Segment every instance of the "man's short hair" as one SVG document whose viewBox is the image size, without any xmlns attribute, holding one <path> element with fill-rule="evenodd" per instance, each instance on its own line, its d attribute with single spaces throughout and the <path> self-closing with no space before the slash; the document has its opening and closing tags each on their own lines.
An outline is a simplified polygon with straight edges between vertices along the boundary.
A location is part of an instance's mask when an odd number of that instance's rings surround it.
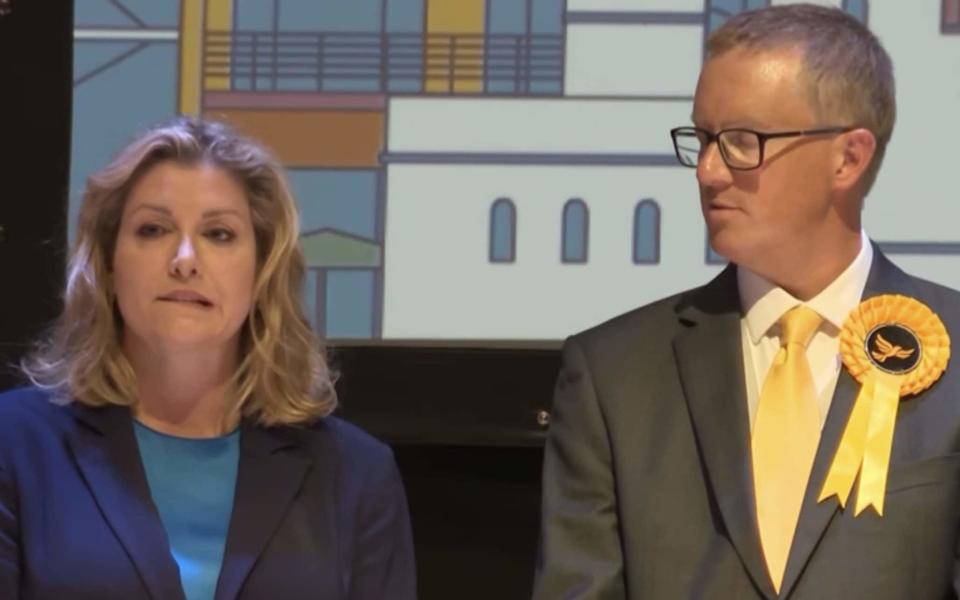
<svg viewBox="0 0 960 600">
<path fill-rule="evenodd" d="M 871 130 L 877 141 L 876 153 L 862 180 L 863 192 L 867 193 L 875 180 L 894 126 L 896 115 L 895 86 L 892 61 L 876 36 L 854 17 L 839 9 L 807 4 L 789 4 L 744 12 L 732 17 L 710 35 L 705 46 L 708 59 L 734 49 L 760 52 L 794 48 L 802 53 L 812 104 L 823 121 L 820 125 L 855 125 Z"/>
</svg>

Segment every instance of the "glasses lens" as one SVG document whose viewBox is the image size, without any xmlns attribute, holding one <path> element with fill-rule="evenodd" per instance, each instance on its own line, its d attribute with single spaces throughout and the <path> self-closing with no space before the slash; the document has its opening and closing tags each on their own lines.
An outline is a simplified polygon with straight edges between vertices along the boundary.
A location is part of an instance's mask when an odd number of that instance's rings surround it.
<svg viewBox="0 0 960 600">
<path fill-rule="evenodd" d="M 699 155 L 701 151 L 702 143 L 698 134 L 695 130 L 680 129 L 675 132 L 674 141 L 678 158 L 683 165 L 691 167 L 696 167 Z"/>
<path fill-rule="evenodd" d="M 760 162 L 760 139 L 756 132 L 746 130 L 733 129 L 722 132 L 718 138 L 718 142 L 723 155 L 728 165 L 733 168 L 750 169 L 758 166 Z"/>
</svg>

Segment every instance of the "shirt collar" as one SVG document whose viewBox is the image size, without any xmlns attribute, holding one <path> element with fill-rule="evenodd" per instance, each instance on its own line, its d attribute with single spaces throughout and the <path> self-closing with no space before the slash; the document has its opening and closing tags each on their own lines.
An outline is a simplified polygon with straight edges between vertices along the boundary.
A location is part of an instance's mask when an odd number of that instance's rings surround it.
<svg viewBox="0 0 960 600">
<path fill-rule="evenodd" d="M 873 248 L 865 232 L 861 229 L 861 248 L 857 256 L 843 272 L 815 297 L 804 303 L 787 292 L 759 275 L 738 265 L 737 272 L 739 293 L 748 330 L 753 343 L 757 344 L 783 314 L 797 305 L 804 304 L 818 313 L 828 323 L 839 331 L 850 312 L 860 302 L 872 264 Z"/>
</svg>

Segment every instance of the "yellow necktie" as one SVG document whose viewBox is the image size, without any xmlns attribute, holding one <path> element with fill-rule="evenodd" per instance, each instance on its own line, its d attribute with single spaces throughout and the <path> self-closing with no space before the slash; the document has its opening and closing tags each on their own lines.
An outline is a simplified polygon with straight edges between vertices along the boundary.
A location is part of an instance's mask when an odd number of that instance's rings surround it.
<svg viewBox="0 0 960 600">
<path fill-rule="evenodd" d="M 768 373 L 762 389 L 752 434 L 752 458 L 758 521 L 762 548 L 775 589 L 779 593 L 791 545 L 820 435 L 820 420 L 814 383 L 805 350 L 823 319 L 811 309 L 800 305 L 781 316 L 781 347 Z"/>
</svg>

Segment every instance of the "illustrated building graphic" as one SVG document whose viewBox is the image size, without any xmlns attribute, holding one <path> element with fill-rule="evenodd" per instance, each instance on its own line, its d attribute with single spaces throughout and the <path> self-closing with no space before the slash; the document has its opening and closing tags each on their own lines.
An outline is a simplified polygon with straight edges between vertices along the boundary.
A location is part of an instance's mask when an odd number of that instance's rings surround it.
<svg viewBox="0 0 960 600">
<path fill-rule="evenodd" d="M 693 171 L 675 164 L 668 129 L 688 123 L 706 35 L 732 14 L 766 4 L 767 0 L 185 0 L 161 4 L 143 0 L 89 0 L 76 9 L 73 191 L 136 131 L 179 111 L 223 118 L 272 147 L 287 168 L 303 214 L 302 243 L 310 269 L 305 296 L 314 326 L 334 339 L 555 340 L 628 309 L 706 280 L 723 264 L 707 247 Z M 866 229 L 900 263 L 917 274 L 960 286 L 958 218 L 952 173 L 958 155 L 953 143 L 960 132 L 960 7 L 958 0 L 821 2 L 843 8 L 870 25 L 890 51 L 897 71 L 899 122 L 882 172 L 865 210 Z"/>
</svg>

